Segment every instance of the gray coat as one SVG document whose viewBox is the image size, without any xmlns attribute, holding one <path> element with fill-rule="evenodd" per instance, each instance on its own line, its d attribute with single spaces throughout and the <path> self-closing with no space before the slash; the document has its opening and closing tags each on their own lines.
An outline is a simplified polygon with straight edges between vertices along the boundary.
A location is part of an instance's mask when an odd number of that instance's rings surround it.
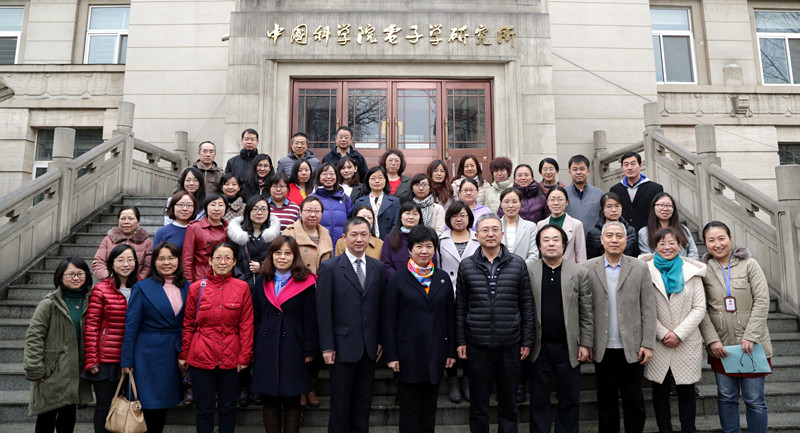
<svg viewBox="0 0 800 433">
<path fill-rule="evenodd" d="M 566 213 L 579 220 L 583 223 L 584 235 L 588 234 L 588 231 L 595 226 L 597 221 L 600 217 L 600 199 L 604 194 L 603 190 L 591 185 L 587 184 L 584 188 L 582 199 L 579 196 L 573 183 L 565 188 L 567 192 L 569 202 L 565 210 Z"/>
<path fill-rule="evenodd" d="M 594 321 L 591 284 L 588 270 L 582 266 L 566 261 L 562 261 L 561 276 L 562 302 L 567 341 L 570 363 L 573 368 L 578 365 L 578 346 L 592 347 L 594 336 Z M 542 325 L 541 318 L 542 259 L 527 264 L 536 307 L 536 338 L 529 358 L 532 363 L 536 360 L 541 348 Z"/>
<path fill-rule="evenodd" d="M 458 251 L 451 237 L 452 234 L 450 229 L 446 229 L 440 236 L 439 252 L 440 262 L 439 267 L 448 274 L 451 280 L 453 289 L 455 290 L 459 266 L 463 258 L 472 256 L 480 246 L 474 231 L 470 229 L 470 239 L 464 251 L 463 255 L 459 256 Z"/>
<path fill-rule="evenodd" d="M 617 306 L 619 326 L 625 357 L 628 363 L 639 362 L 638 352 L 641 347 L 653 349 L 655 345 L 656 309 L 651 277 L 647 264 L 642 260 L 622 255 L 617 294 Z M 588 268 L 592 289 L 595 322 L 594 343 L 594 362 L 601 362 L 607 347 L 609 323 L 609 300 L 603 255 L 588 261 L 583 265 Z"/>
<path fill-rule="evenodd" d="M 276 172 L 282 173 L 288 177 L 290 177 L 292 168 L 294 164 L 298 159 L 296 155 L 291 151 L 287 156 L 282 157 L 278 162 Z M 312 151 L 308 150 L 302 158 L 310 164 L 312 173 L 316 171 L 320 163 L 319 159 L 317 159 Z"/>
<path fill-rule="evenodd" d="M 509 251 L 525 259 L 527 265 L 539 259 L 540 254 L 536 244 L 537 225 L 520 217 L 518 219 L 516 233 L 514 241 L 514 245 L 509 245 L 506 238 L 507 231 L 506 228 L 506 218 L 502 216 L 501 221 L 504 234 L 502 242 L 508 247 Z"/>
</svg>

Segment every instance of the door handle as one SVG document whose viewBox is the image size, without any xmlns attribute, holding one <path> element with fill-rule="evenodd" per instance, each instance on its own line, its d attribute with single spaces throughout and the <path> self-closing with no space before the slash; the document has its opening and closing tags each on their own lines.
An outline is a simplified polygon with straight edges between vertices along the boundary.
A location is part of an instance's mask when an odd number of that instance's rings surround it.
<svg viewBox="0 0 800 433">
<path fill-rule="evenodd" d="M 449 120 L 446 116 L 445 118 L 444 139 L 444 152 L 445 160 L 450 162 L 451 158 L 449 154 Z"/>
<path fill-rule="evenodd" d="M 338 129 L 340 125 L 340 121 L 338 117 L 336 117 L 336 120 L 335 125 L 336 129 Z"/>
<path fill-rule="evenodd" d="M 381 122 L 381 135 L 386 135 L 386 122 L 385 120 Z"/>
</svg>

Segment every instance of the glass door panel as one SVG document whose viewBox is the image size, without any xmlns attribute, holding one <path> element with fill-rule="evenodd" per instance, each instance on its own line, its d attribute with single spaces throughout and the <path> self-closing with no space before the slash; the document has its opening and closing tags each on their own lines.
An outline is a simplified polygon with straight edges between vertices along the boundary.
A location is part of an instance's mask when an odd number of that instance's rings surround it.
<svg viewBox="0 0 800 433">
<path fill-rule="evenodd" d="M 437 149 L 437 89 L 433 89 L 422 89 L 416 90 L 398 89 L 397 94 L 397 149 Z"/>
<path fill-rule="evenodd" d="M 309 149 L 320 157 L 326 153 L 335 142 L 335 131 L 338 126 L 339 117 L 338 112 L 339 95 L 341 91 L 339 83 L 321 83 L 306 83 L 301 87 L 296 85 L 294 90 L 295 96 L 295 113 L 296 125 L 293 131 L 302 132 L 309 136 Z"/>
<path fill-rule="evenodd" d="M 479 83 L 447 82 L 446 87 L 447 114 L 445 119 L 447 132 L 445 156 L 451 168 L 451 175 L 455 176 L 458 163 L 463 156 L 470 154 L 477 156 L 481 164 L 485 178 L 488 167 L 488 162 L 490 158 L 491 142 L 491 114 L 488 82 Z"/>
<path fill-rule="evenodd" d="M 389 120 L 391 115 L 391 105 L 390 100 L 391 86 L 389 81 L 347 81 L 343 83 L 343 88 L 347 95 L 347 101 L 344 108 L 343 125 L 347 125 L 354 129 L 354 145 L 367 161 L 368 166 L 376 165 L 380 156 L 387 148 L 391 148 L 391 142 L 392 132 Z"/>
</svg>

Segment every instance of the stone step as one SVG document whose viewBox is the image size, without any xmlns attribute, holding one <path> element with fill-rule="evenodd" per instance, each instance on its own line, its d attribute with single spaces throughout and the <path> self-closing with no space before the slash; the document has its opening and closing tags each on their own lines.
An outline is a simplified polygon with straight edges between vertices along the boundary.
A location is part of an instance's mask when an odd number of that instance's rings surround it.
<svg viewBox="0 0 800 433">
<path fill-rule="evenodd" d="M 16 319 L 0 318 L 0 340 L 24 340 L 30 321 L 28 318 L 18 318 Z"/>
<path fill-rule="evenodd" d="M 149 212 L 147 213 L 141 212 L 141 216 L 140 225 L 158 225 L 159 223 L 163 225 L 164 212 L 163 208 L 157 212 Z M 93 221 L 93 223 L 106 224 L 112 224 L 116 225 L 118 222 L 118 218 L 117 214 L 104 214 L 99 215 L 97 220 Z"/>
<path fill-rule="evenodd" d="M 128 196 L 123 198 L 122 204 L 127 205 L 133 205 L 138 207 L 159 206 L 163 207 L 166 202 L 167 197 L 154 196 L 152 197 L 132 197 Z"/>
<path fill-rule="evenodd" d="M 69 243 L 65 243 L 60 246 L 59 255 L 64 256 L 72 256 L 89 257 L 93 257 L 97 251 L 99 247 L 99 243 L 95 245 L 84 245 Z M 92 263 L 88 262 L 91 266 Z"/>
<path fill-rule="evenodd" d="M 109 230 L 119 226 L 116 222 L 110 223 L 92 223 L 86 226 L 82 231 L 83 233 L 98 234 L 107 234 Z M 163 227 L 163 217 L 160 218 L 152 217 L 147 218 L 154 218 L 151 220 L 143 220 L 140 227 L 146 230 L 151 238 L 159 228 Z"/>
<path fill-rule="evenodd" d="M 25 343 L 24 340 L 7 340 L 9 341 L 0 340 L 0 364 L 13 363 L 23 363 L 23 355 Z"/>
<path fill-rule="evenodd" d="M 800 321 L 794 316 L 789 314 L 775 313 L 769 313 L 767 322 L 770 333 L 796 332 L 800 331 Z"/>
<path fill-rule="evenodd" d="M 49 293 L 54 290 L 51 279 L 50 284 L 40 283 L 33 285 L 21 285 L 9 286 L 8 295 L 8 300 L 19 301 L 40 301 Z"/>
<path fill-rule="evenodd" d="M 797 408 L 798 401 L 795 384 L 770 383 L 765 392 L 771 420 L 774 414 L 798 415 Z M 0 419 L 9 420 L 25 420 L 29 391 L 25 390 L 0 392 Z M 440 396 L 437 403 L 437 425 L 444 426 L 467 425 L 469 418 L 469 403 L 465 402 L 457 404 L 450 402 L 445 396 Z M 370 419 L 370 426 L 393 426 L 398 424 L 399 408 L 394 404 L 392 396 L 373 395 Z M 701 385 L 701 395 L 696 399 L 697 416 L 716 418 L 717 408 L 716 385 Z M 322 407 L 306 410 L 304 414 L 304 425 L 310 427 L 321 427 L 327 425 L 330 412 L 328 397 L 320 397 Z M 580 420 L 588 422 L 596 422 L 597 416 L 595 391 L 584 391 L 580 397 Z M 237 410 L 237 424 L 245 426 L 262 426 L 260 408 L 251 405 Z M 168 424 L 193 425 L 195 420 L 194 408 L 189 407 L 177 407 L 169 411 Z M 645 390 L 645 406 L 648 418 L 654 421 L 651 394 L 648 386 Z M 92 409 L 79 411 L 78 418 L 79 422 L 90 422 L 93 413 Z M 520 404 L 519 420 L 527 420 L 529 416 L 529 403 Z M 495 396 L 491 396 L 490 401 L 493 423 L 497 404 Z M 677 398 L 673 396 L 671 407 L 673 416 L 677 416 Z M 553 394 L 552 401 L 554 411 L 557 403 Z M 740 404 L 740 414 L 745 412 L 744 404 Z"/>
<path fill-rule="evenodd" d="M 798 420 L 800 413 L 769 413 L 769 432 L 800 433 Z M 722 431 L 719 422 L 719 418 L 715 415 L 696 416 L 696 427 L 698 433 L 718 433 Z M 33 431 L 33 423 L 36 418 L 26 418 L 27 422 L 18 422 L 6 423 L 3 427 L 3 431 L 14 432 L 22 432 Z M 469 431 L 469 425 L 436 425 L 436 433 L 464 433 Z M 197 428 L 193 425 L 179 425 L 171 423 L 172 419 L 168 417 L 167 431 L 171 433 L 195 433 Z M 260 425 L 243 425 L 237 423 L 236 433 L 264 433 L 264 427 Z M 593 420 L 579 422 L 579 431 L 583 433 L 598 433 L 597 422 Z M 92 422 L 78 422 L 75 427 L 74 433 L 94 433 L 94 428 Z M 323 426 L 319 427 L 310 426 L 304 421 L 299 433 L 327 433 L 327 427 Z M 399 433 L 399 428 L 395 426 L 372 426 L 369 430 L 373 433 Z M 649 433 L 658 431 L 655 419 L 648 418 L 643 431 Z M 93 407 L 77 411 L 79 419 L 90 417 L 93 412 Z M 529 424 L 521 421 L 518 426 L 520 432 L 529 432 Z M 679 421 L 677 417 L 673 417 L 672 421 L 675 431 L 679 431 Z M 741 426 L 746 426 L 746 419 L 744 415 L 740 415 Z M 497 428 L 492 424 L 491 429 Z M 90 415 L 83 415 L 84 411 Z"/>
<path fill-rule="evenodd" d="M 0 318 L 23 319 L 30 319 L 32 316 L 35 309 L 39 302 L 39 300 L 6 300 L 4 301 L 0 301 Z"/>
<path fill-rule="evenodd" d="M 57 249 L 52 255 L 46 256 L 37 268 L 40 269 L 49 270 L 52 274 L 63 259 L 70 256 L 60 254 Z M 91 254 L 87 256 L 79 256 L 91 267 L 94 255 L 96 251 Z M 51 281 L 52 284 L 52 278 Z"/>
</svg>

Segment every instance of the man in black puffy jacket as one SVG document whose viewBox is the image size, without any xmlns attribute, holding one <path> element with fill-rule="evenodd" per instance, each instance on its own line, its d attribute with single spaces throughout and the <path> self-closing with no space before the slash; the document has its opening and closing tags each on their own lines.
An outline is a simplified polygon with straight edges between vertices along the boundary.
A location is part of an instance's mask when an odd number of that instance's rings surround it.
<svg viewBox="0 0 800 433">
<path fill-rule="evenodd" d="M 510 252 L 501 242 L 503 236 L 501 222 L 494 213 L 480 216 L 476 222 L 477 238 L 481 246 L 473 255 L 464 259 L 459 266 L 456 293 L 456 340 L 459 358 L 467 360 L 466 371 L 469 378 L 470 406 L 470 432 L 475 433 L 489 433 L 489 401 L 493 380 L 497 384 L 498 418 L 498 433 L 517 432 L 517 405 L 515 397 L 520 378 L 521 361 L 527 357 L 534 342 L 535 313 L 534 300 L 526 265 L 524 259 Z"/>
</svg>

